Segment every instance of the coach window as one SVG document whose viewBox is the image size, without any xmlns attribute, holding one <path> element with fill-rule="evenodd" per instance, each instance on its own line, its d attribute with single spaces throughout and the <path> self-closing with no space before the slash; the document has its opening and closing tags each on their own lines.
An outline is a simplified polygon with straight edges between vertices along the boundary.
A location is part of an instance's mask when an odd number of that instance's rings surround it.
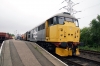
<svg viewBox="0 0 100 66">
<path fill-rule="evenodd" d="M 41 24 L 39 27 L 39 32 L 41 29 Z"/>
<path fill-rule="evenodd" d="M 40 31 L 40 26 L 38 26 L 38 31 Z"/>
<path fill-rule="evenodd" d="M 36 28 L 36 31 L 38 31 L 38 28 Z"/>
<path fill-rule="evenodd" d="M 41 26 L 41 31 L 43 28 L 43 23 Z"/>
<path fill-rule="evenodd" d="M 30 35 L 28 35 L 28 38 L 30 38 Z"/>
<path fill-rule="evenodd" d="M 41 31 L 43 28 L 43 23 L 41 26 Z"/>
<path fill-rule="evenodd" d="M 40 24 L 40 26 L 40 31 L 42 28 Z"/>
<path fill-rule="evenodd" d="M 29 34 L 30 34 L 30 32 L 26 32 Z"/>
<path fill-rule="evenodd" d="M 44 22 L 42 26 L 43 28 L 44 30 L 45 28 L 45 24 Z"/>
</svg>

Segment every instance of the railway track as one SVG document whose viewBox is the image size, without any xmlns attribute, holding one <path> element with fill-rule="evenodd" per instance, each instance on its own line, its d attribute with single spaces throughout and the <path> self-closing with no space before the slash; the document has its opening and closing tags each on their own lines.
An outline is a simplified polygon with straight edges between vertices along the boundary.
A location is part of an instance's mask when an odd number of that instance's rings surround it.
<svg viewBox="0 0 100 66">
<path fill-rule="evenodd" d="M 81 57 L 81 55 L 79 56 L 67 57 L 61 57 L 55 54 L 52 54 L 61 60 L 62 61 L 70 66 L 100 66 L 100 61 L 94 60 L 96 59 L 93 60 L 89 59 L 86 57 Z M 85 52 L 85 51 L 84 50 L 84 52 Z M 92 51 L 91 52 L 92 54 Z M 98 53 L 97 52 L 97 54 L 98 54 Z"/>
<path fill-rule="evenodd" d="M 100 63 L 99 62 L 88 59 L 76 56 L 72 57 L 65 57 L 61 58 L 63 57 L 59 57 L 55 56 L 58 58 L 62 61 L 70 66 L 100 66 Z"/>
<path fill-rule="evenodd" d="M 81 55 L 80 56 L 73 56 L 73 57 L 61 57 L 57 55 L 54 53 L 51 52 L 50 53 L 59 59 L 60 59 L 61 61 L 69 65 L 69 66 L 100 66 L 100 61 L 99 61 L 100 59 L 94 58 L 95 56 L 94 55 L 98 55 L 99 58 L 100 54 L 96 52 L 92 52 L 92 51 L 84 51 L 84 50 L 79 51 L 81 52 Z M 88 55 L 92 55 L 92 54 L 95 54 L 93 55 L 94 57 L 92 58 L 92 59 L 91 58 L 88 58 Z M 43 47 L 44 49 L 47 50 Z M 89 53 L 91 53 L 89 54 Z M 42 47 L 42 46 L 41 46 Z M 86 55 L 86 56 L 85 56 Z M 83 56 L 84 56 L 84 57 Z M 93 58 L 94 58 L 94 59 Z"/>
<path fill-rule="evenodd" d="M 84 50 L 80 50 L 80 55 L 81 53 L 80 57 L 86 58 L 92 60 L 99 61 L 100 63 L 100 52 L 94 51 Z"/>
<path fill-rule="evenodd" d="M 97 51 L 85 50 L 80 49 L 80 52 L 88 53 L 93 54 L 100 55 L 100 52 Z"/>
</svg>

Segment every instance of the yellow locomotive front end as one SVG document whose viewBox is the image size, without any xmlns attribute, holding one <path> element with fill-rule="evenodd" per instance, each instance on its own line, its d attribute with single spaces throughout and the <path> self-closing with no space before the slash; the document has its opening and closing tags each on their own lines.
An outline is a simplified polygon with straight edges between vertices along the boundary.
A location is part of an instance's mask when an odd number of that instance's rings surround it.
<svg viewBox="0 0 100 66">
<path fill-rule="evenodd" d="M 58 25 L 58 32 L 57 33 L 59 37 L 58 36 L 58 41 L 56 41 L 60 43 L 58 48 L 57 46 L 56 48 L 56 53 L 61 56 L 66 56 L 79 55 L 79 49 L 78 48 L 80 35 L 80 31 L 79 27 L 76 27 L 76 24 L 73 22 L 68 22 L 66 20 L 64 25 Z"/>
<path fill-rule="evenodd" d="M 62 14 L 57 15 L 46 22 L 46 41 L 49 42 L 53 43 L 56 47 L 55 50 L 56 54 L 60 55 L 61 56 L 66 56 L 79 55 L 80 54 L 79 51 L 78 44 L 79 46 L 80 33 L 79 24 L 77 19 L 73 17 L 69 14 L 64 13 Z M 53 24 L 50 24 L 50 20 L 52 23 Z"/>
</svg>

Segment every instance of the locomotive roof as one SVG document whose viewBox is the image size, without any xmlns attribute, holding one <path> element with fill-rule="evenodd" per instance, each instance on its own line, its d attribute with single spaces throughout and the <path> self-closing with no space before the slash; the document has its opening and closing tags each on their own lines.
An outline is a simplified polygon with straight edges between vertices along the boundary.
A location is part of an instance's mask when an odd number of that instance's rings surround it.
<svg viewBox="0 0 100 66">
<path fill-rule="evenodd" d="M 69 14 L 71 13 L 64 12 L 60 12 L 62 13 L 58 13 L 50 17 L 37 26 L 26 32 L 29 32 L 40 25 L 44 23 L 46 23 L 44 22 L 51 18 L 57 16 L 62 16 L 70 18 L 72 18 L 77 19 L 71 15 Z"/>
<path fill-rule="evenodd" d="M 77 19 L 71 15 L 69 14 L 71 13 L 63 12 L 61 13 L 59 13 L 53 16 L 53 17 L 56 16 L 61 16 L 71 18 Z M 52 18 L 52 17 L 51 16 L 51 18 Z"/>
</svg>

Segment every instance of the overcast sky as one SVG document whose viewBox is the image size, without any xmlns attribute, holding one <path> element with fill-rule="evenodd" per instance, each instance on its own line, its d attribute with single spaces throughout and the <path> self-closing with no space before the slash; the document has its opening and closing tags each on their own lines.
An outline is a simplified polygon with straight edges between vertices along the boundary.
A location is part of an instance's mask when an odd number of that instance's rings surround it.
<svg viewBox="0 0 100 66">
<path fill-rule="evenodd" d="M 35 27 L 41 23 L 46 19 L 55 13 L 58 12 L 59 8 L 60 8 L 65 5 L 67 4 L 65 3 L 61 4 L 61 2 L 64 0 L 0 0 L 0 32 L 5 32 L 14 33 L 15 35 L 17 29 L 17 33 L 21 33 L 22 34 L 29 30 L 30 30 Z M 100 0 L 71 0 L 75 3 L 79 3 L 80 1 L 80 4 L 79 4 L 75 6 L 74 5 L 75 10 L 79 11 L 83 11 L 76 14 L 75 15 L 76 18 L 82 18 L 78 20 L 80 21 L 79 22 L 80 28 L 82 28 L 86 26 L 86 27 L 89 26 L 90 21 L 94 18 L 96 18 L 97 15 L 100 14 Z M 61 12 L 66 10 L 62 9 Z"/>
</svg>

